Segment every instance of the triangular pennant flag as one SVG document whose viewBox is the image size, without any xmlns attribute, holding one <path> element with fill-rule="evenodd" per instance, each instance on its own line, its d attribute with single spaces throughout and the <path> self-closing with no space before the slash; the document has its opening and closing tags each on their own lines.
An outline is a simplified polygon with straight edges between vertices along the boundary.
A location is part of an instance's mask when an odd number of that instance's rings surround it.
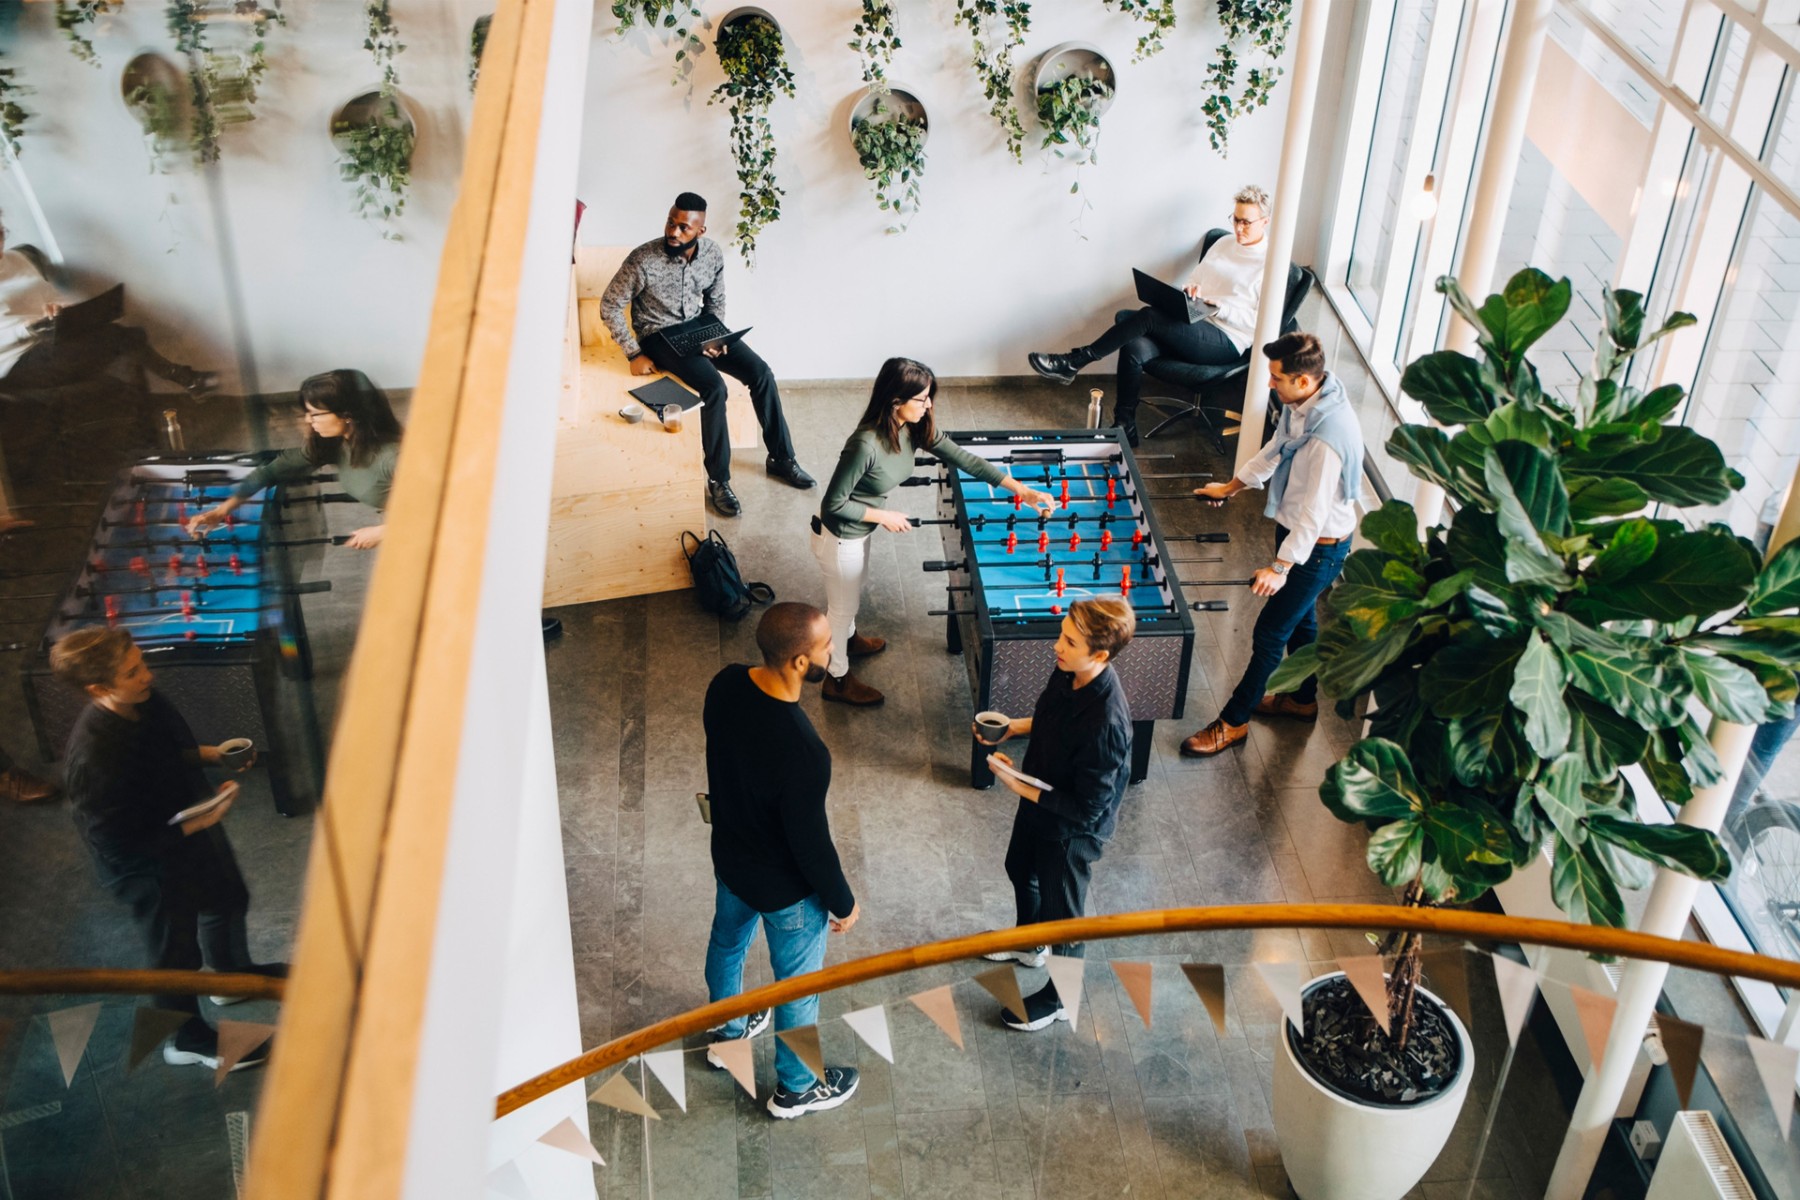
<svg viewBox="0 0 1800 1200">
<path fill-rule="evenodd" d="M 1568 985 L 1587 1045 L 1591 1063 L 1597 1068 L 1604 1057 L 1617 1007 L 1617 1000 L 1577 985 Z"/>
<path fill-rule="evenodd" d="M 1459 948 L 1427 952 L 1420 956 L 1425 966 L 1427 986 L 1447 1004 L 1461 1020 L 1466 1030 L 1472 1029 L 1474 1024 L 1469 993 L 1466 957 L 1463 950 Z"/>
<path fill-rule="evenodd" d="M 1222 1037 L 1226 1034 L 1225 972 L 1222 964 L 1202 963 L 1183 963 L 1181 969 L 1210 1015 L 1218 1035 Z"/>
<path fill-rule="evenodd" d="M 1789 1138 L 1795 1100 L 1796 1073 L 1800 1066 L 1800 1049 L 1754 1036 L 1746 1036 L 1747 1046 L 1775 1113 L 1784 1139 Z"/>
<path fill-rule="evenodd" d="M 843 1019 L 864 1042 L 889 1063 L 894 1062 L 891 1038 L 884 1007 L 878 1005 L 845 1013 Z"/>
<path fill-rule="evenodd" d="M 1680 1109 L 1687 1109 L 1700 1058 L 1705 1029 L 1700 1025 L 1658 1013 L 1656 1020 L 1659 1036 L 1668 1058 L 1668 1065 L 1677 1090 Z"/>
<path fill-rule="evenodd" d="M 1389 1034 L 1391 1029 L 1384 963 L 1379 955 L 1355 955 L 1340 957 L 1337 961 L 1338 966 L 1377 1022 L 1384 1034 Z"/>
<path fill-rule="evenodd" d="M 606 1105 L 619 1110 L 651 1119 L 660 1120 L 660 1116 L 631 1085 L 622 1072 L 614 1074 L 588 1097 L 589 1101 Z"/>
<path fill-rule="evenodd" d="M 1068 1013 L 1072 1031 L 1078 1028 L 1079 1009 L 1084 985 L 1085 958 L 1049 954 L 1047 961 L 1048 972 L 1061 1002 Z"/>
<path fill-rule="evenodd" d="M 488 1175 L 486 1183 L 488 1190 L 509 1198 L 509 1200 L 534 1200 L 534 1195 L 516 1162 L 509 1161 Z"/>
<path fill-rule="evenodd" d="M 275 1033 L 275 1026 L 266 1024 L 221 1020 L 217 1027 L 219 1062 L 215 1072 L 215 1086 L 220 1085 L 224 1079 L 243 1058 L 261 1046 Z"/>
<path fill-rule="evenodd" d="M 912 995 L 908 999 L 934 1022 L 953 1042 L 959 1050 L 965 1048 L 956 1012 L 950 984 Z"/>
<path fill-rule="evenodd" d="M 642 1061 L 660 1082 L 682 1111 L 686 1112 L 685 1085 L 685 1071 L 686 1053 L 678 1049 L 643 1054 Z"/>
<path fill-rule="evenodd" d="M 825 1071 L 818 1025 L 807 1025 L 785 1030 L 777 1031 L 775 1036 L 791 1050 L 813 1073 L 816 1078 L 823 1080 Z"/>
<path fill-rule="evenodd" d="M 187 1022 L 191 1014 L 145 1007 L 135 1009 L 133 1029 L 125 1067 L 127 1075 L 169 1036 Z"/>
<path fill-rule="evenodd" d="M 65 1086 L 71 1086 L 101 1011 L 101 1003 L 95 1002 L 47 1014 L 47 1020 L 65 1080 Z"/>
<path fill-rule="evenodd" d="M 1490 954 L 1502 1006 L 1509 1044 L 1515 1044 L 1535 999 L 1538 978 L 1534 968 L 1517 962 L 1503 954 Z"/>
<path fill-rule="evenodd" d="M 1146 1029 L 1151 1027 L 1152 973 L 1150 964 L 1113 961 L 1111 966 L 1135 1007 Z"/>
<path fill-rule="evenodd" d="M 1286 1018 L 1303 1037 L 1305 1033 L 1303 1010 L 1301 1000 L 1301 968 L 1299 964 L 1288 962 L 1262 962 L 1254 964 L 1263 981 L 1277 1000 Z"/>
<path fill-rule="evenodd" d="M 737 1038 L 714 1042 L 707 1052 L 722 1062 L 733 1077 L 752 1098 L 756 1096 L 752 1058 L 753 1050 L 751 1038 Z"/>
<path fill-rule="evenodd" d="M 990 994 L 1006 1009 L 1022 1021 L 1027 1019 L 1026 1009 L 1014 967 L 1008 964 L 981 972 L 974 977 L 974 981 Z"/>
<path fill-rule="evenodd" d="M 572 1118 L 566 1118 L 538 1138 L 539 1142 L 602 1166 L 606 1165 L 604 1160 L 589 1139 Z M 748 1049 L 750 1044 L 747 1039 L 739 1039 L 737 1043 Z"/>
</svg>

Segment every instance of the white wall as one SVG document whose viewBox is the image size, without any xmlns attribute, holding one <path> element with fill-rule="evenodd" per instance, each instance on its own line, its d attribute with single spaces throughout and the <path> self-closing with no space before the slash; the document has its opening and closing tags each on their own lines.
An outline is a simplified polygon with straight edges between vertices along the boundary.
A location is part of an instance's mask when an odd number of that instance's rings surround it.
<svg viewBox="0 0 1800 1200">
<path fill-rule="evenodd" d="M 398 58 L 401 85 L 420 127 L 402 241 L 383 241 L 376 227 L 353 214 L 351 188 L 339 178 L 327 128 L 336 106 L 379 81 L 363 40 L 362 6 L 354 0 L 286 4 L 289 25 L 273 30 L 268 41 L 271 62 L 254 122 L 226 129 L 219 172 L 253 348 L 265 390 L 290 390 L 305 374 L 340 366 L 360 367 L 385 386 L 408 387 L 416 382 L 444 232 L 460 168 L 469 103 L 464 69 L 469 25 L 489 0 L 393 0 L 393 14 L 407 48 Z M 0 32 L 0 47 L 35 93 L 24 100 L 35 114 L 24 136 L 21 165 L 72 268 L 91 284 L 126 282 L 130 320 L 147 328 L 164 354 L 224 370 L 232 387 L 238 383 L 215 222 L 207 181 L 184 154 L 171 175 L 151 176 L 138 125 L 120 98 L 119 75 L 132 56 L 150 49 L 176 59 L 161 4 L 132 3 L 100 18 L 91 35 L 103 65 L 93 69 L 72 57 L 54 28 L 52 4 L 12 6 L 18 18 Z M 18 198 L 20 180 L 0 178 L 0 200 L 12 238 L 41 241 Z M 235 44 L 246 27 L 224 19 L 214 44 Z"/>
<path fill-rule="evenodd" d="M 1028 145 L 1023 166 L 1012 162 L 973 75 L 967 30 L 953 24 L 954 0 L 896 0 L 901 49 L 889 76 L 924 100 L 931 125 L 922 209 L 906 233 L 892 237 L 849 145 L 846 118 L 862 87 L 858 56 L 845 46 L 861 5 L 855 0 L 762 0 L 782 25 L 799 94 L 773 107 L 784 218 L 763 233 L 754 274 L 729 250 L 730 319 L 757 325 L 751 342 L 781 378 L 867 378 L 892 353 L 918 357 L 946 376 L 1021 375 L 1028 349 L 1061 349 L 1092 336 L 1132 299 L 1130 267 L 1143 267 L 1172 278 L 1186 269 L 1206 228 L 1227 224 L 1232 192 L 1248 181 L 1273 189 L 1288 89 L 1279 85 L 1272 106 L 1235 125 L 1228 161 L 1210 149 L 1203 121 L 1201 80 L 1220 33 L 1211 3 L 1184 3 L 1165 51 L 1144 64 L 1130 62 L 1139 24 L 1093 0 L 1035 0 L 1031 33 L 1018 58 Z M 737 190 L 725 109 L 704 100 L 723 77 L 709 39 L 691 93 L 670 86 L 673 50 L 638 29 L 621 40 L 607 6 L 597 6 L 579 192 L 592 208 L 581 231 L 585 243 L 633 245 L 657 236 L 673 195 L 690 188 L 709 198 L 711 234 L 725 241 L 735 228 Z M 1119 95 L 1103 121 L 1099 163 L 1083 172 L 1081 192 L 1093 205 L 1075 232 L 1080 198 L 1069 194 L 1075 168 L 1034 148 L 1040 135 L 1027 94 L 1036 55 L 1068 39 L 1097 44 L 1116 65 Z M 705 9 L 715 19 L 731 7 L 714 2 Z"/>
</svg>

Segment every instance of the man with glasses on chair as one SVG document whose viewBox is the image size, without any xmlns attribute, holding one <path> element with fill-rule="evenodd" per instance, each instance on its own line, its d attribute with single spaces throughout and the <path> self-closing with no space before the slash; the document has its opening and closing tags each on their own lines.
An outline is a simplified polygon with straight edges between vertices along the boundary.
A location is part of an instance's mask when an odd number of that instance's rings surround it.
<svg viewBox="0 0 1800 1200">
<path fill-rule="evenodd" d="M 1082 368 L 1118 350 L 1117 391 L 1112 424 L 1122 430 L 1134 447 L 1140 441 L 1136 421 L 1144 363 L 1156 358 L 1171 358 L 1200 365 L 1235 363 L 1249 347 L 1253 338 L 1266 257 L 1266 234 L 1270 213 L 1269 195 L 1262 188 L 1250 184 L 1234 196 L 1233 238 L 1219 238 L 1198 262 L 1184 289 L 1188 296 L 1207 302 L 1213 309 L 1199 321 L 1186 322 L 1147 306 L 1116 323 L 1095 340 L 1061 354 L 1032 352 L 1027 361 L 1038 375 L 1065 385 L 1071 383 Z"/>
</svg>

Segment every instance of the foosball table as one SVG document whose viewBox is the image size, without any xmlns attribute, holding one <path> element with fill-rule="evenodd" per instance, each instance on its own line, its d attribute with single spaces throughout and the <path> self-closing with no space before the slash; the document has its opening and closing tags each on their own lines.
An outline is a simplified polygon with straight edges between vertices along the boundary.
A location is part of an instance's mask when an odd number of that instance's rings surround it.
<svg viewBox="0 0 1800 1200">
<path fill-rule="evenodd" d="M 231 454 L 156 457 L 122 470 L 102 507 L 83 563 L 61 593 L 24 677 L 27 703 L 45 760 L 57 760 L 87 699 L 51 675 L 47 656 L 54 642 L 79 629 L 102 624 L 129 631 L 156 677 L 155 687 L 173 701 L 203 745 L 243 735 L 254 740 L 278 810 L 287 815 L 305 811 L 317 794 L 316 779 L 323 752 L 310 691 L 311 659 L 299 595 L 329 590 L 329 581 L 297 584 L 297 548 L 344 541 L 325 536 L 319 505 L 328 498 L 312 484 L 270 487 L 201 540 L 184 529 L 187 519 L 222 502 L 265 456 Z"/>
<path fill-rule="evenodd" d="M 938 517 L 924 523 L 941 525 L 946 560 L 926 563 L 926 569 L 949 572 L 945 622 L 948 649 L 965 657 L 976 712 L 994 709 L 1014 717 L 1029 715 L 1055 666 L 1054 647 L 1066 609 L 1077 600 L 1111 595 L 1128 598 L 1136 616 L 1135 637 L 1113 662 L 1135 722 L 1131 782 L 1146 778 L 1155 720 L 1183 717 L 1195 633 L 1190 610 L 1223 610 L 1223 601 L 1186 602 L 1132 453 L 1116 429 L 1074 431 L 953 432 L 947 435 L 966 451 L 1000 465 L 1018 480 L 1058 498 L 1057 509 L 1047 515 L 1027 507 L 1013 494 L 954 469 L 946 469 L 940 482 Z M 984 789 L 994 782 L 985 760 L 992 748 L 975 741 L 971 759 L 971 785 Z M 1228 533 L 1197 534 L 1196 541 L 1225 542 Z M 942 465 L 934 458 L 921 458 L 920 465 Z"/>
</svg>

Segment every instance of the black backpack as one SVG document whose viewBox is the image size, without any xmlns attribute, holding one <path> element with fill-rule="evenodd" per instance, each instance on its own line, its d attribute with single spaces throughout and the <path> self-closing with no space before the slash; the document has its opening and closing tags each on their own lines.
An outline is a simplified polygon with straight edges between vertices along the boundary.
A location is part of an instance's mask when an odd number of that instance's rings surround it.
<svg viewBox="0 0 1800 1200">
<path fill-rule="evenodd" d="M 775 599 L 775 592 L 767 583 L 744 580 L 732 551 L 717 531 L 710 531 L 704 540 L 690 531 L 683 531 L 680 541 L 689 565 L 698 603 L 702 609 L 734 621 L 740 620 L 748 614 L 754 605 L 770 603 Z"/>
</svg>

